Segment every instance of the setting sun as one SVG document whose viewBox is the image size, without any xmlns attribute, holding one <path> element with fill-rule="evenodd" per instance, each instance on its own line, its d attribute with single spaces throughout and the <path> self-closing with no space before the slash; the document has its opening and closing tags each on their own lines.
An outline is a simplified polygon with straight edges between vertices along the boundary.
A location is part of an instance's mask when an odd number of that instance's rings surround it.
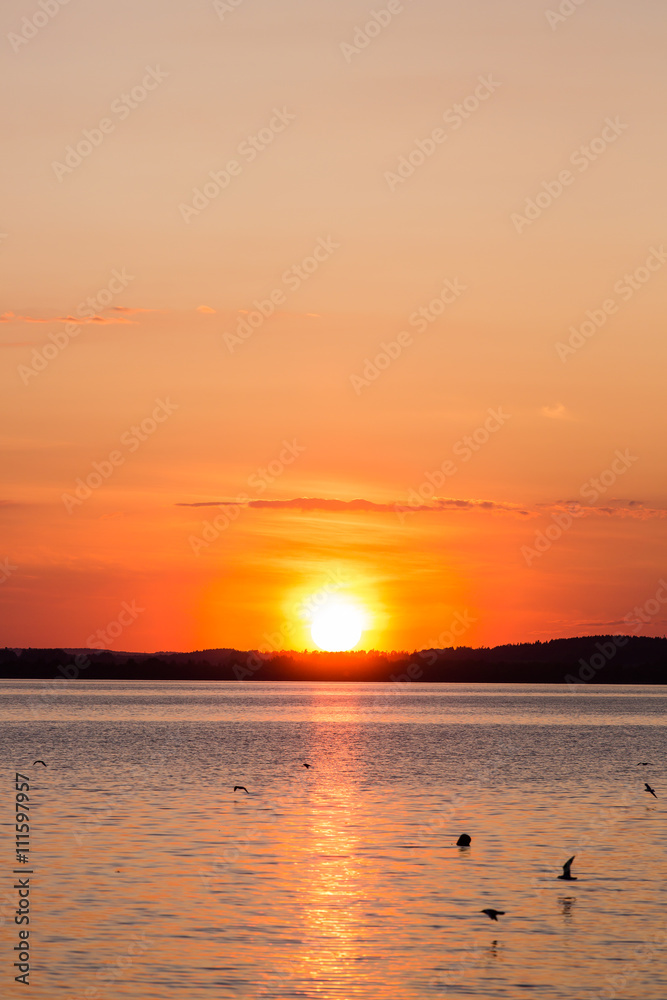
<svg viewBox="0 0 667 1000">
<path fill-rule="evenodd" d="M 311 627 L 312 639 L 320 649 L 329 652 L 336 652 L 350 650 L 356 646 L 360 640 L 365 626 L 365 616 L 361 609 L 354 605 L 339 600 L 331 600 L 315 614 Z"/>
</svg>

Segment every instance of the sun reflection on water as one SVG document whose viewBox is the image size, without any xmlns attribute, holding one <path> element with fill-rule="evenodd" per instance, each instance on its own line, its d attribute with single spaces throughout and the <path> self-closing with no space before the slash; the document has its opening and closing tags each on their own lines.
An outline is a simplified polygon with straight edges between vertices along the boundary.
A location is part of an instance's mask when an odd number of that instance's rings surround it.
<svg viewBox="0 0 667 1000">
<path fill-rule="evenodd" d="M 303 891 L 298 914 L 303 930 L 303 945 L 300 952 L 297 979 L 307 979 L 315 995 L 335 993 L 349 996 L 358 993 L 360 976 L 359 963 L 363 957 L 363 925 L 362 904 L 369 891 L 367 867 L 359 856 L 361 824 L 358 803 L 359 766 L 349 725 L 339 731 L 315 727 L 313 741 L 308 751 L 318 769 L 318 782 L 312 786 L 305 836 L 309 851 L 304 859 Z M 346 704 L 346 721 L 351 722 L 357 713 L 356 702 Z M 316 716 L 327 713 L 328 707 L 313 704 L 313 711 Z M 326 765 L 335 759 L 335 769 Z"/>
</svg>

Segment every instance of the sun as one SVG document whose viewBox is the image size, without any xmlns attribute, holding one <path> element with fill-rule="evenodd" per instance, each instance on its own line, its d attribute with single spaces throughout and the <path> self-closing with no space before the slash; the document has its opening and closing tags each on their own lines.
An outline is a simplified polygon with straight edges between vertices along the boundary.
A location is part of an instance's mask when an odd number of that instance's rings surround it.
<svg viewBox="0 0 667 1000">
<path fill-rule="evenodd" d="M 353 649 L 359 642 L 363 633 L 365 625 L 365 615 L 359 607 L 341 600 L 331 599 L 314 614 L 311 626 L 311 635 L 314 642 L 321 650 L 331 652 L 345 651 Z"/>
</svg>

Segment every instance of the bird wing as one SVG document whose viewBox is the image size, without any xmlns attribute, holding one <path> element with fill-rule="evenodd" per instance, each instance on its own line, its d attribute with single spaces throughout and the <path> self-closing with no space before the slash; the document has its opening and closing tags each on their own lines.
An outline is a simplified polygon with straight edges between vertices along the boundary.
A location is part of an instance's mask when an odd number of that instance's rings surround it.
<svg viewBox="0 0 667 1000">
<path fill-rule="evenodd" d="M 563 866 L 563 871 L 564 875 L 569 876 L 571 867 L 573 861 L 576 856 L 572 856 Z"/>
</svg>

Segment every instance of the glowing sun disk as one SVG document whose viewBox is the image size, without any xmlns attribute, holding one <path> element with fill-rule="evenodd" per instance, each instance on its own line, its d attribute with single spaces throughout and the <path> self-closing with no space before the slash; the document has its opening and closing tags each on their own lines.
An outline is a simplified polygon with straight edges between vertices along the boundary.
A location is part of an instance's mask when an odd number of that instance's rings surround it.
<svg viewBox="0 0 667 1000">
<path fill-rule="evenodd" d="M 358 643 L 364 630 L 365 622 L 365 617 L 361 609 L 351 604 L 339 601 L 330 601 L 317 612 L 312 620 L 311 631 L 312 639 L 321 650 L 333 652 L 353 649 Z"/>
</svg>

